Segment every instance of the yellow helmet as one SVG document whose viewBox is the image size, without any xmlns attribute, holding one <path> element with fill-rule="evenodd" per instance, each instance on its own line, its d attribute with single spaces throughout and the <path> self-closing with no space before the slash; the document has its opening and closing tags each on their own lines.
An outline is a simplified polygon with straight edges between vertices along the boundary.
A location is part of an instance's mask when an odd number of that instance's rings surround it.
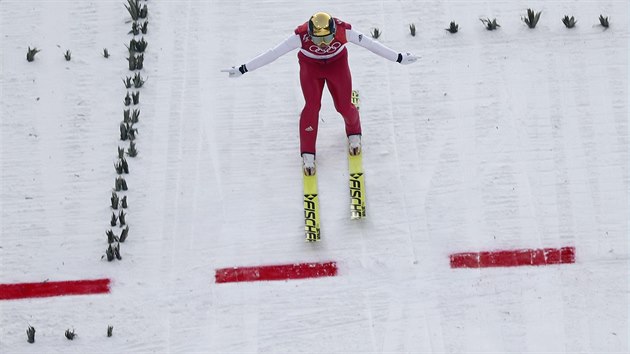
<svg viewBox="0 0 630 354">
<path fill-rule="evenodd" d="M 318 12 L 311 17 L 308 22 L 308 33 L 311 38 L 315 44 L 330 44 L 334 38 L 336 30 L 335 22 L 331 15 L 327 13 L 323 12 Z"/>
</svg>

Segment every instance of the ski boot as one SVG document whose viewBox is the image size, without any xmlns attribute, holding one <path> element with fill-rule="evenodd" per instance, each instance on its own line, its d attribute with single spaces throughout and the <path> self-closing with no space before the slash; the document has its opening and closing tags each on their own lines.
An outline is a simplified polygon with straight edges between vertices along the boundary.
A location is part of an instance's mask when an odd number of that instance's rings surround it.
<svg viewBox="0 0 630 354">
<path fill-rule="evenodd" d="M 361 154 L 361 135 L 351 135 L 348 137 L 349 153 L 352 156 L 356 156 Z"/>
<path fill-rule="evenodd" d="M 305 176 L 311 176 L 315 175 L 316 171 L 315 160 L 315 154 L 305 153 L 303 155 L 302 153 L 303 161 L 303 171 Z"/>
</svg>

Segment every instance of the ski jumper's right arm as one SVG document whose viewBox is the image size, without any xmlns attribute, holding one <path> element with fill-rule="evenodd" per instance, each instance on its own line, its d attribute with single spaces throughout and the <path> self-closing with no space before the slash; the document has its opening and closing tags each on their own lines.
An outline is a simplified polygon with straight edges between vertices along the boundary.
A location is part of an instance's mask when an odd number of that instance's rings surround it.
<svg viewBox="0 0 630 354">
<path fill-rule="evenodd" d="M 252 71 L 271 63 L 272 62 L 291 51 L 301 47 L 300 35 L 294 34 L 279 44 L 267 51 L 259 55 L 237 68 L 233 67 L 229 69 L 221 70 L 224 72 L 228 72 L 230 77 L 238 77 L 249 71 Z"/>
</svg>

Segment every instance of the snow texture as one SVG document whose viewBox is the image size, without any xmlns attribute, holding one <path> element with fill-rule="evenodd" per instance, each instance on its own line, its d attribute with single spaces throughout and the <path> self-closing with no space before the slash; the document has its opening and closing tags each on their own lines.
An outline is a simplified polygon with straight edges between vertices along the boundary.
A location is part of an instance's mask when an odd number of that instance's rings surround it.
<svg viewBox="0 0 630 354">
<path fill-rule="evenodd" d="M 36 1 L 0 0 L 1 103 L 0 120 L 0 283 L 112 278 L 111 294 L 0 301 L 0 353 L 31 353 L 352 352 L 628 353 L 629 349 L 628 142 L 628 80 L 629 6 L 627 0 L 577 1 L 321 1 L 148 1 L 149 21 L 141 94 L 137 158 L 129 158 L 128 209 L 129 238 L 121 247 L 123 261 L 102 261 L 111 214 L 109 201 L 116 176 L 117 147 L 129 144 L 118 140 L 125 90 L 120 79 L 130 75 L 126 61 L 131 25 L 123 1 Z M 323 241 L 317 245 L 303 242 L 302 190 L 297 124 L 302 104 L 296 52 L 234 80 L 219 70 L 239 65 L 285 39 L 314 12 L 325 10 L 343 19 L 365 34 L 377 26 L 383 33 L 380 42 L 396 50 L 413 52 L 422 58 L 410 67 L 389 62 L 357 46 L 348 46 L 354 86 L 360 91 L 369 218 L 358 222 L 349 220 L 346 149 L 342 120 L 335 111 L 329 93 L 324 93 L 318 144 L 318 167 Z M 577 263 L 568 265 L 481 269 L 450 269 L 448 255 L 458 252 L 539 248 L 575 246 Z M 214 273 L 217 268 L 336 260 L 340 271 L 338 277 L 280 282 L 214 284 Z M 538 27 L 530 30 L 521 20 L 528 8 L 543 12 Z M 479 18 L 496 18 L 501 28 L 487 32 Z M 564 15 L 575 16 L 579 24 L 570 31 L 560 22 Z M 25 332 L 29 324 L 37 328 L 35 344 L 27 344 Z M 25 61 L 27 46 L 41 48 L 34 62 Z M 600 14 L 611 17 L 607 31 L 597 24 Z M 461 25 L 459 34 L 444 31 L 451 20 Z M 69 342 L 62 333 L 73 327 L 79 337 Z M 416 23 L 417 37 L 409 35 L 409 23 Z M 106 338 L 107 325 L 114 326 L 114 337 Z M 73 53 L 69 63 L 62 56 L 67 48 Z M 107 47 L 112 57 L 101 56 Z"/>
</svg>

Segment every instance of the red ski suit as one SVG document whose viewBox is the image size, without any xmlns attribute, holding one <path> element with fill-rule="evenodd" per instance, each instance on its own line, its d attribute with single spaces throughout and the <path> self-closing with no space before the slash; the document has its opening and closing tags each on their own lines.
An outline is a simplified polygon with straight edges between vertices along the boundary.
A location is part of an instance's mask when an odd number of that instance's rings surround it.
<svg viewBox="0 0 630 354">
<path fill-rule="evenodd" d="M 361 127 L 359 113 L 356 107 L 351 103 L 352 87 L 352 79 L 348 63 L 346 31 L 351 29 L 351 25 L 336 19 L 336 32 L 335 37 L 329 45 L 320 47 L 312 42 L 308 33 L 308 24 L 305 23 L 295 29 L 295 34 L 301 38 L 301 50 L 298 54 L 300 69 L 300 81 L 305 103 L 300 118 L 300 148 L 302 154 L 307 153 L 315 154 L 319 117 L 324 84 L 326 84 L 333 99 L 336 110 L 341 114 L 345 122 L 345 130 L 347 135 L 361 134 Z M 304 51 L 311 54 L 307 56 Z"/>
</svg>

